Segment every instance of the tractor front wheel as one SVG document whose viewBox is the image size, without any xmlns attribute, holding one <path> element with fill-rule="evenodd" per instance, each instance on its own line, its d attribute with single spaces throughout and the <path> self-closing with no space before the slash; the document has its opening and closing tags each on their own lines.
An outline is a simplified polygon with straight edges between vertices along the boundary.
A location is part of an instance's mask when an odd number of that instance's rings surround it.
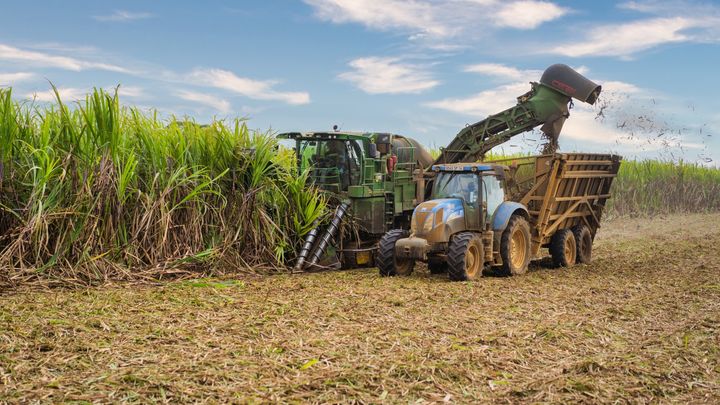
<svg viewBox="0 0 720 405">
<path fill-rule="evenodd" d="M 387 232 L 381 239 L 378 245 L 376 261 L 379 272 L 381 276 L 411 275 L 414 267 L 415 261 L 410 259 L 406 259 L 396 258 L 395 253 L 395 247 L 397 240 L 408 237 L 408 231 L 399 229 L 395 229 Z"/>
<path fill-rule="evenodd" d="M 477 234 L 470 232 L 462 232 L 453 237 L 450 243 L 447 257 L 448 267 L 448 275 L 451 281 L 461 281 L 474 280 L 480 277 L 484 264 L 484 250 L 481 238 Z"/>
</svg>

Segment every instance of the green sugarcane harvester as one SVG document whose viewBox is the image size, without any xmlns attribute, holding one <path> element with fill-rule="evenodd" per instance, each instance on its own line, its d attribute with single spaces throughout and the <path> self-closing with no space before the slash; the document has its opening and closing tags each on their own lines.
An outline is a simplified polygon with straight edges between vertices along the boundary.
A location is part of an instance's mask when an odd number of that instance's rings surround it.
<svg viewBox="0 0 720 405">
<path fill-rule="evenodd" d="M 337 196 L 340 202 L 329 225 L 316 227 L 308 234 L 295 266 L 296 270 L 331 265 L 349 267 L 377 264 L 383 275 L 407 274 L 416 260 L 427 260 L 432 268 L 443 269 L 447 260 L 447 251 L 458 233 L 479 232 L 481 244 L 493 232 L 491 218 L 486 220 L 480 213 L 489 202 L 490 189 L 484 188 L 486 200 L 473 202 L 457 198 L 454 207 L 455 216 L 449 219 L 443 207 L 433 208 L 436 201 L 424 201 L 429 198 L 442 197 L 449 179 L 453 185 L 461 178 L 454 175 L 466 170 L 474 174 L 479 171 L 496 173 L 501 192 L 493 193 L 494 200 L 521 205 L 520 201 L 506 201 L 511 195 L 509 188 L 525 186 L 508 174 L 524 172 L 524 167 L 499 165 L 451 166 L 461 162 L 472 163 L 482 159 L 487 152 L 517 135 L 542 125 L 541 130 L 549 140 L 546 152 L 554 152 L 564 121 L 568 116 L 572 98 L 591 104 L 595 102 L 602 88 L 565 65 L 557 64 L 546 69 L 539 83 L 531 82 L 531 91 L 518 97 L 517 105 L 462 129 L 434 162 L 427 152 L 414 140 L 398 135 L 379 133 L 322 132 L 281 134 L 279 138 L 295 140 L 299 168 L 311 170 L 311 181 Z M 443 229 L 441 238 L 433 237 L 421 244 L 417 225 L 419 209 L 428 209 L 434 213 L 430 230 Z M 352 235 L 338 235 L 342 220 L 352 220 L 360 229 Z M 479 261 L 494 264 L 503 260 L 499 255 L 492 255 L 493 247 L 486 244 L 481 250 L 490 254 Z M 533 159 L 536 167 L 563 160 L 550 155 Z M 547 187 L 540 184 L 532 189 L 533 196 Z M 516 210 L 527 211 L 526 220 L 533 219 L 527 208 L 516 206 Z M 586 226 L 593 237 L 597 226 Z M 599 192 L 610 186 L 609 181 L 603 183 Z M 443 226 L 442 221 L 452 221 L 453 226 Z M 589 222 L 577 213 L 571 222 L 575 223 L 577 217 Z M 507 212 L 507 206 L 492 213 Z M 533 177 L 535 183 L 548 181 Z M 594 155 L 584 154 L 584 158 L 592 159 Z M 509 216 L 521 214 L 512 210 Z M 478 180 L 477 191 L 483 187 Z M 477 239 L 471 244 L 477 248 Z M 593 202 L 602 205 L 604 200 Z M 464 210 L 458 210 L 457 202 Z"/>
</svg>

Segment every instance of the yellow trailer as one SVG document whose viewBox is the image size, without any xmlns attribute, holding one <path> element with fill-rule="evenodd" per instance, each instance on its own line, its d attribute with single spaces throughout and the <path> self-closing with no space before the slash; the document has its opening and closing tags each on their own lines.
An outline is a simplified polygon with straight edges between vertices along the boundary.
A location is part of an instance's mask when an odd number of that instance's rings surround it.
<svg viewBox="0 0 720 405">
<path fill-rule="evenodd" d="M 553 248 L 553 236 L 558 245 L 561 239 L 564 244 L 576 243 L 578 262 L 589 262 L 592 242 L 599 226 L 605 204 L 610 197 L 610 188 L 613 180 L 617 175 L 621 160 L 620 156 L 610 154 L 567 153 L 561 154 L 536 156 L 523 159 L 497 161 L 491 162 L 495 164 L 509 163 L 511 198 L 527 208 L 532 234 L 531 255 L 538 258 L 541 247 Z M 561 230 L 570 230 L 575 232 L 575 240 L 557 236 Z M 582 232 L 583 227 L 590 232 Z M 556 263 L 563 266 L 568 263 Z"/>
</svg>

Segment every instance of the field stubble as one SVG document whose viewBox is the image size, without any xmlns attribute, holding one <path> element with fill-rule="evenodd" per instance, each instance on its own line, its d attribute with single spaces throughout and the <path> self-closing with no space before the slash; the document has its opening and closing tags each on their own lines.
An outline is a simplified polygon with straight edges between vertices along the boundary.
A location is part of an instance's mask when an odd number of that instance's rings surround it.
<svg viewBox="0 0 720 405">
<path fill-rule="evenodd" d="M 607 224 L 599 236 L 594 263 L 567 270 L 536 268 L 525 276 L 512 278 L 489 277 L 472 283 L 451 283 L 422 269 L 409 278 L 380 278 L 375 271 L 365 270 L 233 280 L 194 280 L 151 286 L 124 285 L 82 290 L 25 291 L 0 298 L 0 402 L 59 401 L 125 402 L 228 401 L 399 402 L 422 401 L 597 402 L 634 401 L 720 402 L 720 262 L 717 251 L 720 240 L 720 214 L 617 221 Z"/>
</svg>

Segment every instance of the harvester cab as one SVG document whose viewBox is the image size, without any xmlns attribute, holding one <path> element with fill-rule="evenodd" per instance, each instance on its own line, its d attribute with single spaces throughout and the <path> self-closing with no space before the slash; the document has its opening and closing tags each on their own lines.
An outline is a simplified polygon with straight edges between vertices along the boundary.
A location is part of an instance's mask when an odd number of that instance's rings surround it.
<svg viewBox="0 0 720 405">
<path fill-rule="evenodd" d="M 373 264 L 373 255 L 377 241 L 388 230 L 397 227 L 408 228 L 413 208 L 425 197 L 424 172 L 432 162 L 432 157 L 414 140 L 397 134 L 330 131 L 332 132 L 296 132 L 279 134 L 278 138 L 296 141 L 294 146 L 300 172 L 308 171 L 308 181 L 326 191 L 337 206 L 334 214 L 328 223 L 318 224 L 308 235 L 296 261 L 295 270 L 300 271 L 310 268 L 368 266 Z M 353 224 L 356 231 L 349 235 L 339 235 L 343 221 Z"/>
</svg>

